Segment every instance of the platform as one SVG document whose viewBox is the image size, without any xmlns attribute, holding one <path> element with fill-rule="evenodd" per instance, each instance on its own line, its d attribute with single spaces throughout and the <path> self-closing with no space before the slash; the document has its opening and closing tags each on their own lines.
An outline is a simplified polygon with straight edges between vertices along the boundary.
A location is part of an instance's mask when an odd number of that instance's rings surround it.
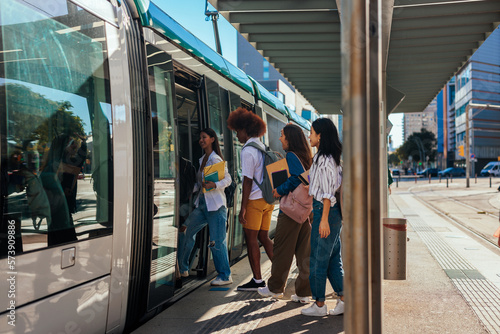
<svg viewBox="0 0 500 334">
<path fill-rule="evenodd" d="M 389 199 L 389 217 L 408 219 L 407 270 L 407 279 L 399 281 L 383 280 L 383 333 L 453 333 L 457 334 L 484 333 L 500 333 L 500 250 L 484 243 L 446 218 L 440 215 L 415 197 L 408 189 L 408 187 L 395 189 Z M 217 288 L 211 287 L 208 282 L 177 302 L 135 331 L 134 334 L 151 333 L 344 333 L 343 316 L 307 317 L 300 314 L 301 309 L 308 306 L 291 302 L 290 297 L 294 292 L 293 280 L 297 273 L 295 266 L 283 299 L 277 300 L 262 298 L 255 292 L 238 292 L 235 287 L 250 280 L 251 274 L 248 259 L 244 258 L 232 267 L 233 285 Z M 262 270 L 265 278 L 269 277 L 271 263 L 262 252 Z M 327 283 L 327 304 L 330 309 L 336 305 L 330 285 Z"/>
</svg>

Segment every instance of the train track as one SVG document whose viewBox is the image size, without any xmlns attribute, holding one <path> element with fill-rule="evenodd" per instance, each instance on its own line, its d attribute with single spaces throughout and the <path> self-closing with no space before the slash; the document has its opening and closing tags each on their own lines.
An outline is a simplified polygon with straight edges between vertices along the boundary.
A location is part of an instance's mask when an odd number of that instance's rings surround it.
<svg viewBox="0 0 500 334">
<path fill-rule="evenodd" d="M 497 196 L 495 192 L 491 192 L 483 194 L 471 194 L 464 196 L 457 197 L 448 195 L 445 191 L 435 190 L 434 188 L 423 190 L 419 187 L 409 188 L 409 192 L 428 207 L 440 215 L 447 218 L 458 226 L 466 230 L 488 244 L 494 245 L 497 249 L 498 238 L 493 237 L 493 234 L 498 227 L 499 222 L 498 209 L 492 206 L 489 202 L 486 205 L 487 198 Z"/>
</svg>

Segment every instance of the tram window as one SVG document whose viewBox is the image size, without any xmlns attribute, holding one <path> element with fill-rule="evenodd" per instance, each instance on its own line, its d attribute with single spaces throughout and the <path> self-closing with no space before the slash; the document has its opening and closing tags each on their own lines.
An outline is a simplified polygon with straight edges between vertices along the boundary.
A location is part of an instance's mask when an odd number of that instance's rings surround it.
<svg viewBox="0 0 500 334">
<path fill-rule="evenodd" d="M 109 77 L 104 22 L 69 2 L 56 0 L 49 6 L 14 1 L 0 1 L 0 154 L 1 158 L 0 235 L 0 256 L 6 256 L 7 232 L 15 224 L 16 244 L 16 255 L 24 252 L 81 240 L 111 233 L 112 225 L 111 100 L 109 90 Z"/>
<path fill-rule="evenodd" d="M 269 115 L 267 115 L 267 130 L 269 141 L 269 146 L 272 150 L 280 152 L 285 157 L 285 153 L 282 147 L 282 145 L 279 139 L 281 135 L 281 131 L 284 127 L 286 124 Z"/>
<path fill-rule="evenodd" d="M 207 78 L 207 88 L 208 106 L 209 110 L 210 126 L 216 133 L 218 137 L 220 142 L 221 149 L 224 153 L 223 131 L 222 122 L 222 117 L 221 102 L 219 85 L 215 82 Z"/>
</svg>

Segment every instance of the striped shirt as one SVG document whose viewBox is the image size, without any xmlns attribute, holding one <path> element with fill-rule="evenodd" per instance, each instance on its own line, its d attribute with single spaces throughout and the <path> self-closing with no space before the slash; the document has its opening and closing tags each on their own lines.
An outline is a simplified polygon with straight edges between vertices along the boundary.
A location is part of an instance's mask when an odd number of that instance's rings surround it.
<svg viewBox="0 0 500 334">
<path fill-rule="evenodd" d="M 324 155 L 319 156 L 319 158 L 317 153 L 313 158 L 313 162 L 310 169 L 310 178 L 309 195 L 311 195 L 318 201 L 322 202 L 325 198 L 331 200 L 331 208 L 336 204 L 335 192 L 340 188 L 342 179 L 342 167 L 337 165 L 332 156 L 325 157 Z"/>
</svg>

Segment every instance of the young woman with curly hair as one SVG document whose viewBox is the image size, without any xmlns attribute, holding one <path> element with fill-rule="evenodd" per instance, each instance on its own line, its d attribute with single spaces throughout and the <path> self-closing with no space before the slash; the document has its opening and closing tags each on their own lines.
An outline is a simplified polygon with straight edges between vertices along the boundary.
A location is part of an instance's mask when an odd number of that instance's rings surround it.
<svg viewBox="0 0 500 334">
<path fill-rule="evenodd" d="M 241 107 L 231 112 L 227 120 L 228 128 L 236 132 L 238 140 L 244 145 L 241 152 L 241 159 L 243 180 L 242 199 L 241 207 L 239 215 L 239 221 L 243 226 L 248 252 L 248 257 L 253 274 L 253 278 L 249 282 L 236 288 L 241 291 L 256 291 L 260 287 L 265 287 L 265 283 L 262 279 L 260 264 L 260 253 L 258 241 L 263 245 L 268 256 L 272 261 L 273 255 L 273 244 L 269 237 L 268 232 L 270 228 L 272 214 L 274 206 L 267 203 L 263 197 L 262 192 L 258 186 L 253 180 L 255 178 L 258 182 L 262 182 L 265 171 L 263 154 L 256 148 L 249 145 L 250 143 L 254 143 L 263 148 L 265 147 L 259 138 L 266 132 L 266 125 L 260 117 L 252 112 Z"/>
</svg>

